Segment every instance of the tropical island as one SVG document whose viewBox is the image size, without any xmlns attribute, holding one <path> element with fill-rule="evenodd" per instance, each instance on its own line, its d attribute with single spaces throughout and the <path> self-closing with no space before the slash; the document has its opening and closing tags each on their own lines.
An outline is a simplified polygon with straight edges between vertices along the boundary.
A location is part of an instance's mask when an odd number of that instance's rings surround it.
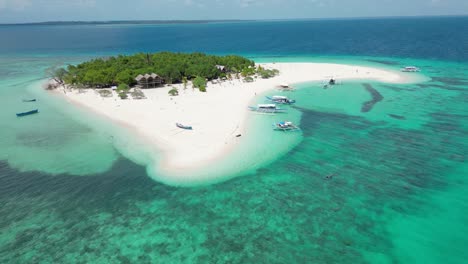
<svg viewBox="0 0 468 264">
<path fill-rule="evenodd" d="M 153 54 L 141 53 L 129 56 L 120 56 L 96 59 L 76 65 L 72 65 L 54 70 L 52 76 L 54 80 L 51 93 L 65 99 L 70 103 L 113 121 L 116 125 L 129 130 L 134 136 L 125 138 L 136 138 L 144 141 L 144 147 L 154 154 L 147 165 L 150 169 L 158 166 L 158 180 L 171 184 L 187 181 L 187 177 L 197 177 L 194 169 L 210 167 L 210 163 L 220 161 L 237 146 L 249 141 L 248 117 L 256 114 L 248 112 L 248 106 L 265 103 L 265 93 L 273 91 L 281 85 L 314 81 L 319 82 L 328 81 L 331 75 L 340 81 L 352 79 L 373 80 L 394 83 L 402 83 L 413 82 L 402 72 L 361 66 L 324 63 L 258 63 L 243 57 L 234 55 L 224 56 L 207 55 L 202 53 L 180 53 L 162 52 Z M 221 173 L 217 171 L 212 173 L 203 173 L 206 181 Z M 294 93 L 281 90 L 277 92 L 294 98 Z M 269 155 L 264 152 L 258 153 L 253 150 L 248 155 Z M 184 130 L 178 124 L 188 125 L 193 130 Z M 247 165 L 238 163 L 236 169 Z M 316 89 L 323 89 L 323 85 L 317 85 Z M 271 123 L 265 130 L 271 131 Z M 283 117 L 278 114 L 278 122 Z"/>
<path fill-rule="evenodd" d="M 235 55 L 221 56 L 209 55 L 201 53 L 182 53 L 160 52 L 152 54 L 140 53 L 129 56 L 122 55 L 115 57 L 99 58 L 76 65 L 70 65 L 66 68 L 60 68 L 53 71 L 53 77 L 58 83 L 77 88 L 104 88 L 119 87 L 119 91 L 125 91 L 132 87 L 147 88 L 153 88 L 167 84 L 173 84 L 182 83 L 186 86 L 189 81 L 202 92 L 206 92 L 206 82 L 220 78 L 224 80 L 243 77 L 245 81 L 253 81 L 252 76 L 257 74 L 263 78 L 270 78 L 278 74 L 278 70 L 272 70 L 256 67 L 253 61 L 243 57 Z"/>
</svg>

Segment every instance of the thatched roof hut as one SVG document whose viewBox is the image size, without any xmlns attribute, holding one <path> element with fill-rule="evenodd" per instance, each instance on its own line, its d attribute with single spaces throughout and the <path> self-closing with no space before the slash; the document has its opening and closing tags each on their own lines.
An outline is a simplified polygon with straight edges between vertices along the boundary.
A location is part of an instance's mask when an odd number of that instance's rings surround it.
<svg viewBox="0 0 468 264">
<path fill-rule="evenodd" d="M 142 75 L 140 74 L 134 79 L 138 82 L 139 82 L 144 78 L 146 78 Z"/>
<path fill-rule="evenodd" d="M 160 85 L 164 83 L 164 80 L 158 75 L 154 73 L 149 74 L 148 72 L 147 74 L 143 75 L 139 74 L 135 79 L 140 87 L 145 88 L 155 87 Z"/>
</svg>

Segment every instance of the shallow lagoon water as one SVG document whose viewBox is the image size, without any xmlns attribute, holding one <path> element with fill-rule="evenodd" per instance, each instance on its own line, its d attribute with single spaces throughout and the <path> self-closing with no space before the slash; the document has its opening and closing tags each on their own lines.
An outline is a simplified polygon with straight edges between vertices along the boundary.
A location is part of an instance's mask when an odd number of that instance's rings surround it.
<svg viewBox="0 0 468 264">
<path fill-rule="evenodd" d="M 0 259 L 1 263 L 151 263 L 311 263 L 464 263 L 467 257 L 466 218 L 468 184 L 466 180 L 467 135 L 468 67 L 467 62 L 447 62 L 442 59 L 464 58 L 463 41 L 450 49 L 420 49 L 416 55 L 429 54 L 434 60 L 389 57 L 397 47 L 390 45 L 370 58 L 361 47 L 358 55 L 344 42 L 341 52 L 356 56 L 311 58 L 315 61 L 328 61 L 396 68 L 407 65 L 418 65 L 431 80 L 409 85 L 391 85 L 375 82 L 365 82 L 381 94 L 383 100 L 374 104 L 370 111 L 362 113 L 362 105 L 373 98 L 361 82 L 345 82 L 324 91 L 321 83 L 302 84 L 289 96 L 299 100 L 289 117 L 300 123 L 303 131 L 278 145 L 293 148 L 284 152 L 265 148 L 275 154 L 263 164 L 258 156 L 247 159 L 255 166 L 250 170 L 236 173 L 215 184 L 186 188 L 172 187 L 153 180 L 143 165 L 146 156 L 136 144 L 116 146 L 109 136 L 117 131 L 108 124 L 97 126 L 100 120 L 81 111 L 41 97 L 31 85 L 44 76 L 44 70 L 51 65 L 76 62 L 89 58 L 88 51 L 65 57 L 62 52 L 32 55 L 9 54 L 0 60 L 0 103 L 0 159 Z M 265 145 L 286 138 L 269 130 L 276 117 L 251 115 L 253 136 L 244 138 L 247 143 Z M 38 97 L 39 116 L 18 120 L 13 113 L 29 108 L 19 101 L 30 96 Z M 272 44 L 271 54 L 276 50 L 286 58 L 260 58 L 264 60 L 312 61 L 309 55 L 290 57 Z M 245 150 L 240 149 L 231 161 L 240 160 Z M 255 138 L 267 127 L 269 137 Z M 212 30 L 206 24 L 202 30 Z"/>
</svg>

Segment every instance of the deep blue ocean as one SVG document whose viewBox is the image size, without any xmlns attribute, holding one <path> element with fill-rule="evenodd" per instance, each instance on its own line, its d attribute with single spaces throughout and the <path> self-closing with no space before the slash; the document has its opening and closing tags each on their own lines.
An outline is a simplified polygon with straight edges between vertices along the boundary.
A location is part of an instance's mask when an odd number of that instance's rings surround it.
<svg viewBox="0 0 468 264">
<path fill-rule="evenodd" d="M 410 18 L 231 22 L 199 24 L 120 25 L 0 25 L 0 195 L 0 263 L 398 263 L 465 263 L 468 258 L 468 197 L 468 107 L 468 17 L 423 17 Z M 349 82 L 326 91 L 314 83 L 300 84 L 292 96 L 299 99 L 294 111 L 300 113 L 301 143 L 264 167 L 216 184 L 184 188 L 165 185 L 150 178 L 144 166 L 120 153 L 108 136 L 96 130 L 91 122 L 75 119 L 72 106 L 51 102 L 34 85 L 46 76 L 46 68 L 78 63 L 95 57 L 158 51 L 195 52 L 244 55 L 257 61 L 302 61 L 356 64 L 394 69 L 409 65 L 419 66 L 429 81 L 403 85 L 374 82 Z M 17 119 L 14 113 L 25 109 L 21 99 L 37 97 L 41 113 L 33 118 Z M 364 87 L 373 87 L 384 99 L 364 114 L 360 108 L 370 97 Z"/>
<path fill-rule="evenodd" d="M 316 20 L 294 21 L 272 21 L 196 24 L 156 25 L 89 25 L 63 26 L 31 25 L 0 26 L 2 41 L 0 41 L 0 55 L 65 55 L 88 54 L 95 55 L 161 51 L 162 50 L 184 52 L 200 51 L 217 54 L 229 53 L 259 56 L 322 56 L 327 55 L 368 56 L 434 59 L 456 61 L 468 61 L 468 17 L 432 17 L 428 18 L 357 19 L 353 20 Z"/>
</svg>

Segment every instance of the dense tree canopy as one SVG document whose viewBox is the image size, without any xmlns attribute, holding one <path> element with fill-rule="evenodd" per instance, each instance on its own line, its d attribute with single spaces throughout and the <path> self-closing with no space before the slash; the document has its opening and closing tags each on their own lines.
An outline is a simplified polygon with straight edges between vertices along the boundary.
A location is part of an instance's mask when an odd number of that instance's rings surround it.
<svg viewBox="0 0 468 264">
<path fill-rule="evenodd" d="M 108 87 L 114 85 L 126 84 L 130 86 L 136 84 L 135 77 L 140 74 L 155 73 L 164 79 L 165 83 L 177 83 L 182 82 L 185 78 L 190 80 L 199 77 L 210 80 L 226 75 L 215 65 L 224 65 L 228 72 L 235 73 L 245 72 L 254 66 L 254 62 L 243 57 L 234 55 L 224 56 L 217 56 L 200 53 L 183 53 L 161 52 L 160 53 L 148 54 L 141 53 L 129 56 L 125 56 L 121 55 L 116 57 L 102 58 L 92 60 L 76 65 L 69 65 L 66 70 L 62 68 L 55 77 L 68 84 L 77 85 L 81 85 L 89 87 Z"/>
</svg>

